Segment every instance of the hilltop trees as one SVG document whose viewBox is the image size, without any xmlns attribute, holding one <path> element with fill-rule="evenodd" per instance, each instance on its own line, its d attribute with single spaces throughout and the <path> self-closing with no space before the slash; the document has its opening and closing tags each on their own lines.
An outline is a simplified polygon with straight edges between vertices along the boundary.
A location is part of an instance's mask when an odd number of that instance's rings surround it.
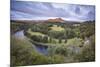
<svg viewBox="0 0 100 67">
<path fill-rule="evenodd" d="M 85 37 L 89 37 L 93 35 L 94 33 L 95 35 L 95 24 L 92 22 L 87 23 L 89 22 L 87 22 L 85 22 L 81 24 L 80 29 L 80 37 L 84 39 Z"/>
</svg>

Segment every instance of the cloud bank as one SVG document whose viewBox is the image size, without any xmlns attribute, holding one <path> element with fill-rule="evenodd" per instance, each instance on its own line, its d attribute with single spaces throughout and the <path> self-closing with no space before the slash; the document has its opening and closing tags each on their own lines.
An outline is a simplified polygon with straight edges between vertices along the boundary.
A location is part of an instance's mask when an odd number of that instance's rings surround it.
<svg viewBox="0 0 100 67">
<path fill-rule="evenodd" d="M 78 21 L 82 21 L 95 20 L 95 6 L 91 5 L 80 5 L 70 4 L 54 3 L 37 2 L 27 1 L 29 2 L 23 1 L 11 1 L 11 20 L 45 20 L 51 18 L 55 18 L 59 17 L 65 19 L 65 20 Z"/>
</svg>

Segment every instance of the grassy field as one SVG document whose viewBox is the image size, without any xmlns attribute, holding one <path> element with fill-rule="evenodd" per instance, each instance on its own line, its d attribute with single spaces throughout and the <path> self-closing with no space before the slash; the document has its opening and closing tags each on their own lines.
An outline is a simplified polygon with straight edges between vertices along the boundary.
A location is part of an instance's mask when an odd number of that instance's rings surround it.
<svg viewBox="0 0 100 67">
<path fill-rule="evenodd" d="M 34 35 L 37 36 L 43 36 L 41 37 L 47 36 L 48 37 L 48 41 L 51 37 L 45 34 L 39 32 L 35 32 L 31 31 L 30 27 L 27 32 L 32 36 Z M 62 43 L 59 43 L 59 39 L 53 38 L 52 37 L 52 42 L 54 43 L 45 43 L 46 46 L 46 44 L 49 45 L 57 45 L 55 46 L 63 44 L 62 45 L 67 44 L 63 42 L 66 40 L 64 39 L 62 39 Z M 64 30 L 63 27 L 62 29 Z M 61 27 L 60 26 L 60 28 L 61 28 Z"/>
<path fill-rule="evenodd" d="M 82 45 L 83 40 L 79 38 L 69 39 L 68 39 L 66 44 L 65 42 L 65 38 L 64 40 L 63 38 L 61 43 L 59 43 L 59 39 L 52 38 L 52 42 L 48 43 L 50 42 L 46 43 L 38 42 L 38 43 L 49 46 L 65 46 L 74 45 L 78 46 Z M 35 32 L 31 31 L 30 27 L 28 30 L 28 32 L 31 36 L 35 35 L 36 36 L 40 36 L 45 37 L 43 36 L 48 36 L 48 41 L 50 38 L 50 36 L 44 34 L 39 32 Z M 64 29 L 63 28 L 63 30 L 64 30 Z"/>
<path fill-rule="evenodd" d="M 51 27 L 50 26 L 51 30 L 56 31 L 64 31 L 65 29 L 60 26 L 54 25 Z"/>
<path fill-rule="evenodd" d="M 32 36 L 32 35 L 41 36 L 45 36 L 45 35 L 39 32 L 35 32 L 31 31 L 30 27 L 27 32 Z"/>
</svg>

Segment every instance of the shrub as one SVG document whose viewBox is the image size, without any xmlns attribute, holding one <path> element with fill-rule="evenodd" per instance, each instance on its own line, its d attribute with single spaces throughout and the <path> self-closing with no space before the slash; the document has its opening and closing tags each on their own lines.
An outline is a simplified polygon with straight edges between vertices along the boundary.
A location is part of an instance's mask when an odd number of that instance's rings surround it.
<svg viewBox="0 0 100 67">
<path fill-rule="evenodd" d="M 71 39 L 68 39 L 67 41 L 67 45 L 79 46 L 83 45 L 83 40 L 79 38 L 75 38 Z"/>
<path fill-rule="evenodd" d="M 78 60 L 80 62 L 84 62 L 95 61 L 95 38 L 93 34 L 90 38 L 90 44 L 89 45 L 85 45 L 83 48 L 81 53 L 76 55 L 75 58 L 75 60 Z"/>
<path fill-rule="evenodd" d="M 25 40 L 20 40 L 15 38 L 11 38 L 11 66 L 20 66 L 27 65 L 38 64 L 42 64 L 49 63 L 48 58 L 47 58 L 44 56 L 38 53 L 35 49 L 35 47 L 33 48 L 34 45 L 33 45 Z"/>
<path fill-rule="evenodd" d="M 48 49 L 49 55 L 53 55 L 57 54 L 65 56 L 69 55 L 68 54 L 68 52 L 67 47 L 63 46 L 65 47 L 61 46 L 58 46 L 54 47 L 49 47 Z"/>
</svg>

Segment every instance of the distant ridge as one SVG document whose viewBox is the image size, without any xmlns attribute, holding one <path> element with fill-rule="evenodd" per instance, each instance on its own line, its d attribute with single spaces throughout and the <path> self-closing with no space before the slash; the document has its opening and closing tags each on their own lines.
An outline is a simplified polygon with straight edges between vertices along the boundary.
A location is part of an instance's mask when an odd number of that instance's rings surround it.
<svg viewBox="0 0 100 67">
<path fill-rule="evenodd" d="M 50 19 L 52 18 L 45 20 L 11 20 L 9 21 L 13 22 L 26 23 L 33 23 L 31 24 L 36 23 L 49 23 L 47 22 L 54 23 L 71 23 L 69 24 L 73 23 L 71 24 L 76 23 L 83 23 L 87 22 L 85 23 L 92 21 L 90 22 L 95 22 L 95 20 L 85 21 L 75 21 L 65 20 L 61 18 L 56 18 Z"/>
<path fill-rule="evenodd" d="M 52 22 L 63 22 L 65 21 L 61 18 L 57 18 L 53 19 L 49 19 L 45 21 Z"/>
</svg>

